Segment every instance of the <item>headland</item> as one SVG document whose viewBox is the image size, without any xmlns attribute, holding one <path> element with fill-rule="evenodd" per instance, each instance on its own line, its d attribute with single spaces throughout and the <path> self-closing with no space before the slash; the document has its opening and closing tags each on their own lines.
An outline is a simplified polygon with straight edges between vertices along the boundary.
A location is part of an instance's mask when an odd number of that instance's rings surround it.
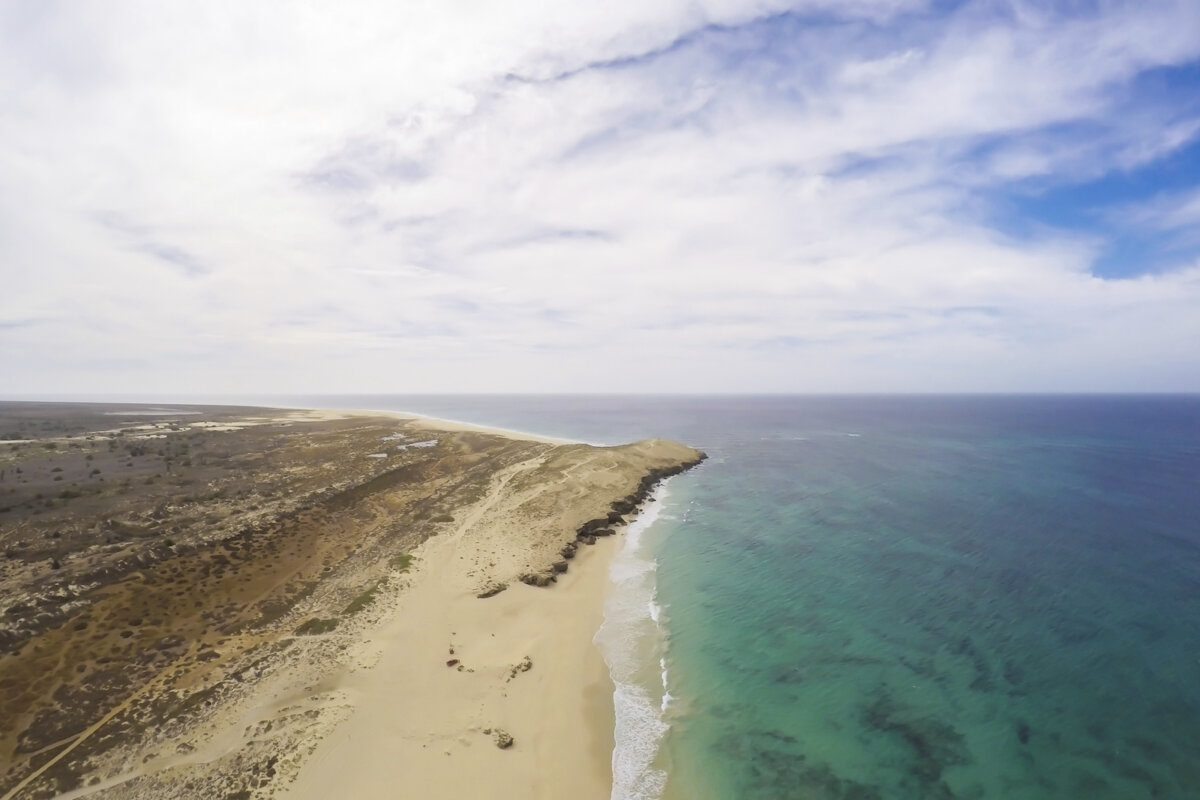
<svg viewBox="0 0 1200 800">
<path fill-rule="evenodd" d="M 622 530 L 659 480 L 700 462 L 703 453 L 662 439 L 602 448 L 386 413 L 307 411 L 225 407 L 0 402 L 0 596 L 0 798 L 317 797 L 609 797 L 613 687 L 592 638 L 600 625 L 611 559 Z"/>
</svg>

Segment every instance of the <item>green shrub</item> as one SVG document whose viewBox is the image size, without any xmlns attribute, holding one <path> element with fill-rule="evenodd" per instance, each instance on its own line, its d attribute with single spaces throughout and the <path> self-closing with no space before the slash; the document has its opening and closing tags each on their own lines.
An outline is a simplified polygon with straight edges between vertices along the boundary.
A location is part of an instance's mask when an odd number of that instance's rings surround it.
<svg viewBox="0 0 1200 800">
<path fill-rule="evenodd" d="M 374 600 L 385 579 L 379 579 L 372 587 L 365 591 L 357 597 L 343 610 L 343 614 L 348 615 L 352 615 L 357 613 L 371 604 Z"/>
<path fill-rule="evenodd" d="M 337 619 L 326 619 L 314 618 L 308 620 L 295 629 L 296 635 L 312 635 L 328 633 L 332 631 L 338 626 L 339 622 Z"/>
</svg>

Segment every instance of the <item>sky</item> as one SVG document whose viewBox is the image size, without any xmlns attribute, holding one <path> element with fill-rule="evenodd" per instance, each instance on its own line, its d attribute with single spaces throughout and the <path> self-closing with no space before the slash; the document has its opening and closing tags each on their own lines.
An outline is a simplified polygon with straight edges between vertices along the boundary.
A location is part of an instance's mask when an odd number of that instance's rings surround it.
<svg viewBox="0 0 1200 800">
<path fill-rule="evenodd" d="M 640 0 L 633 2 L 394 0 L 287 2 L 0 0 L 0 395 L 507 392 L 1200 392 L 1200 4 L 1192 0 L 981 0 Z"/>
</svg>

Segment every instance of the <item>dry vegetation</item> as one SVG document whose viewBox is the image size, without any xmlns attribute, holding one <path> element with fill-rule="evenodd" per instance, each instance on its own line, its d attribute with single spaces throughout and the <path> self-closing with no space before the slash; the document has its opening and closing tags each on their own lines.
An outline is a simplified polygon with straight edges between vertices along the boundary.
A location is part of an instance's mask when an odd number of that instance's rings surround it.
<svg viewBox="0 0 1200 800">
<path fill-rule="evenodd" d="M 597 529 L 633 512 L 654 482 L 704 458 L 691 448 L 655 440 L 610 449 L 530 441 L 453 427 L 432 431 L 419 422 L 384 416 L 342 415 L 254 408 L 0 403 L 0 800 L 51 798 L 67 792 L 101 800 L 172 797 L 254 798 L 272 796 L 347 709 L 332 675 L 369 665 L 354 662 L 365 632 L 397 607 L 420 543 L 439 533 L 462 548 L 466 596 L 492 597 L 517 580 L 545 587 L 566 569 L 578 546 L 613 531 Z"/>
<path fill-rule="evenodd" d="M 548 445 L 467 432 L 439 434 L 438 446 L 403 449 L 404 421 L 384 417 L 319 420 L 268 409 L 174 407 L 149 415 L 144 407 L 2 403 L 0 407 L 0 673 L 0 797 L 45 798 L 87 784 L 153 788 L 153 781 L 129 763 L 129 745 L 160 742 L 163 749 L 140 757 L 163 765 L 188 756 L 187 731 L 237 697 L 241 685 L 291 661 L 331 658 L 329 637 L 368 613 L 378 594 L 404 580 L 412 549 L 451 520 L 457 507 L 482 494 L 495 471 L 536 455 Z M 268 786 L 278 767 L 269 747 L 255 747 L 274 733 L 251 733 L 230 764 L 248 794 Z M 314 723 L 311 712 L 299 707 L 280 716 L 298 730 Z M 170 789 L 197 796 L 216 787 L 183 782 Z"/>
</svg>

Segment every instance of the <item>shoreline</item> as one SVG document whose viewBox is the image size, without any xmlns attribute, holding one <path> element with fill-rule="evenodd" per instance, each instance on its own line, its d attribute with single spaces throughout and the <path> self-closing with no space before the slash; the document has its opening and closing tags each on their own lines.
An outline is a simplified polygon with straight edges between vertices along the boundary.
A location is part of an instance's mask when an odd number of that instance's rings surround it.
<svg viewBox="0 0 1200 800">
<path fill-rule="evenodd" d="M 282 796 L 291 800 L 317 800 L 334 796 L 367 798 L 389 796 L 400 786 L 407 796 L 427 798 L 475 797 L 610 798 L 615 721 L 610 671 L 593 639 L 603 620 L 603 604 L 610 587 L 608 567 L 622 543 L 612 536 L 591 549 L 586 567 L 562 575 L 553 590 L 521 585 L 482 601 L 445 581 L 454 559 L 453 542 L 430 539 L 418 552 L 422 564 L 389 620 L 361 644 L 362 653 L 372 655 L 373 665 L 341 675 L 335 685 L 355 706 L 348 717 L 318 743 Z M 514 737 L 510 748 L 497 747 L 498 730 Z M 457 657 L 459 664 L 448 668 L 445 663 Z"/>
<path fill-rule="evenodd" d="M 552 587 L 514 583 L 498 594 L 481 599 L 469 568 L 482 543 L 493 547 L 503 536 L 507 514 L 496 515 L 494 505 L 504 505 L 506 487 L 521 470 L 499 477 L 491 495 L 472 510 L 455 531 L 425 541 L 415 553 L 418 565 L 387 621 L 362 641 L 356 661 L 371 661 L 371 666 L 341 674 L 330 687 L 353 707 L 346 718 L 317 743 L 281 796 L 290 800 L 316 800 L 330 796 L 375 797 L 394 791 L 397 774 L 409 795 L 432 798 L 611 798 L 617 717 L 613 677 L 598 640 L 614 585 L 610 570 L 661 477 L 653 466 L 639 477 L 636 493 L 590 497 L 605 509 L 624 502 L 628 518 L 616 523 L 617 535 L 594 537 L 581 533 L 591 546 L 572 549 L 571 570 L 563 560 Z M 556 445 L 553 451 L 600 451 L 609 449 L 463 423 L 382 411 L 430 431 L 470 431 Z M 646 451 L 669 444 L 651 441 L 623 447 Z M 330 410 L 335 413 L 372 415 L 380 412 Z M 501 748 L 502 735 L 513 739 Z"/>
<path fill-rule="evenodd" d="M 595 447 L 603 447 L 608 446 L 593 443 L 547 436 L 533 432 L 482 425 L 460 420 L 453 420 L 434 417 L 416 412 L 404 411 L 361 409 L 301 409 L 307 411 L 324 411 L 351 416 L 374 417 L 389 417 L 417 424 L 421 428 L 434 431 L 466 431 L 501 436 L 509 439 L 538 442 L 556 445 L 565 445 L 584 444 Z"/>
<path fill-rule="evenodd" d="M 611 797 L 616 719 L 613 679 L 597 639 L 611 589 L 610 566 L 658 482 L 704 460 L 701 451 L 662 439 L 602 447 L 396 411 L 176 406 L 143 423 L 113 423 L 112 416 L 138 416 L 139 405 L 47 404 L 8 407 L 13 427 L 41 431 L 49 418 L 54 434 L 20 438 L 7 457 L 44 483 L 63 473 L 75 481 L 118 471 L 144 477 L 73 493 L 44 517 L 33 483 L 15 511 L 46 528 L 44 539 L 13 541 L 7 579 L 29 597 L 5 634 L 18 660 L 5 662 L 9 682 L 19 674 L 31 691 L 9 698 L 14 723 L 2 731 L 13 754 L 67 744 L 46 762 L 26 757 L 5 773 L 0 796 L 52 789 L 56 796 L 152 799 L 185 790 L 241 797 L 415 796 L 428 797 Z M 85 696 L 86 705 L 61 705 L 62 692 L 96 685 L 99 677 L 111 683 Z M 57 618 L 43 614 L 41 596 L 63 598 Z M 67 540 L 52 532 L 74 524 L 86 534 Z M 142 535 L 121 546 L 109 540 L 126 529 Z M 50 571 L 33 566 L 55 555 Z"/>
</svg>

